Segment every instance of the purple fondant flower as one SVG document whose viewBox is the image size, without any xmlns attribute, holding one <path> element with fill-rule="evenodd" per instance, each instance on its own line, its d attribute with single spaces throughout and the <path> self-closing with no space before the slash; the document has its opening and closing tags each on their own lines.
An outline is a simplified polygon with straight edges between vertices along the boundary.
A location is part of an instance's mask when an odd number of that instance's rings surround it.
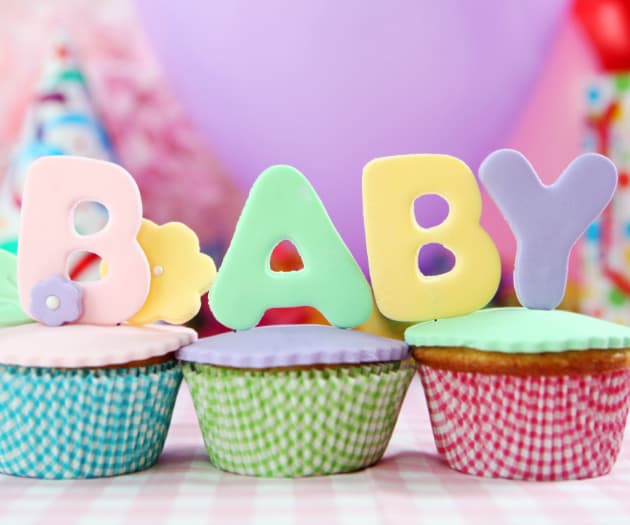
<svg viewBox="0 0 630 525">
<path fill-rule="evenodd" d="M 55 275 L 38 282 L 31 290 L 31 296 L 30 313 L 33 318 L 48 326 L 61 326 L 62 324 L 75 321 L 81 316 L 83 308 L 82 299 L 82 289 L 78 284 L 60 275 Z"/>
</svg>

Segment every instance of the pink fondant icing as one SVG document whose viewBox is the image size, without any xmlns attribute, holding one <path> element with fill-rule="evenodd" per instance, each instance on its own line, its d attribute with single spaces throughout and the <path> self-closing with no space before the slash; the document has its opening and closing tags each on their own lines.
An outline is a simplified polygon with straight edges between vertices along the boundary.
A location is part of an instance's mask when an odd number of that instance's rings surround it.
<svg viewBox="0 0 630 525">
<path fill-rule="evenodd" d="M 121 364 L 156 357 L 173 351 L 196 340 L 197 336 L 194 330 L 185 327 L 165 325 L 150 325 L 139 327 L 124 325 L 109 327 L 85 325 L 65 325 L 61 327 L 49 327 L 39 324 L 30 324 L 0 329 L 0 364 L 26 366 L 58 368 L 73 368 L 96 367 Z"/>
<path fill-rule="evenodd" d="M 18 257 L 18 284 L 21 304 L 24 311 L 29 312 L 32 287 L 39 282 L 55 274 L 66 275 L 67 260 L 74 251 L 84 250 L 98 255 L 108 263 L 108 274 L 99 281 L 79 283 L 83 290 L 83 312 L 77 323 L 105 325 L 114 325 L 130 318 L 141 308 L 148 294 L 150 283 L 150 271 L 146 257 L 136 238 L 142 219 L 142 205 L 138 188 L 130 174 L 121 167 L 111 163 L 87 158 L 59 156 L 40 158 L 30 165 L 23 193 L 23 199 Z M 73 227 L 73 213 L 76 205 L 84 201 L 98 201 L 107 208 L 109 217 L 106 226 L 99 232 L 89 235 L 79 235 Z"/>
</svg>

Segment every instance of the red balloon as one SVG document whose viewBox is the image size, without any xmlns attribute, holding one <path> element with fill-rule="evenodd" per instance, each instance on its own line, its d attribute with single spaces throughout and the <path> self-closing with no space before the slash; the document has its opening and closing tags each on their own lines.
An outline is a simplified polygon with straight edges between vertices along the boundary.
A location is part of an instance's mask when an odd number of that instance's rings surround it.
<svg viewBox="0 0 630 525">
<path fill-rule="evenodd" d="M 577 17 L 594 46 L 602 66 L 608 71 L 630 71 L 630 3 L 625 0 L 576 0 L 574 11 Z"/>
</svg>

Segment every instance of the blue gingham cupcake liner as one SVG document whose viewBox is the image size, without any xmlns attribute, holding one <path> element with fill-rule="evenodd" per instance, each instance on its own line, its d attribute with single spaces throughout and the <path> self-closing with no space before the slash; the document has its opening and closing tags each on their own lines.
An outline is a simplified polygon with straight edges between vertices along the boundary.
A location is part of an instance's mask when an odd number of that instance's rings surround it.
<svg viewBox="0 0 630 525">
<path fill-rule="evenodd" d="M 162 450 L 171 419 L 173 407 L 182 376 L 180 365 L 174 360 L 162 364 L 128 368 L 72 369 L 41 368 L 0 365 L 0 472 L 17 476 L 51 479 L 68 479 L 104 477 L 130 473 L 149 468 L 156 462 Z"/>
</svg>

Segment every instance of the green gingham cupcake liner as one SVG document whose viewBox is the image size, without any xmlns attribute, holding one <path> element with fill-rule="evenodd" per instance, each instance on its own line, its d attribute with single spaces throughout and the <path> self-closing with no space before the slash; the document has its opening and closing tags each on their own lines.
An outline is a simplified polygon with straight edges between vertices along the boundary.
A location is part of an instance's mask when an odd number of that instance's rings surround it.
<svg viewBox="0 0 630 525">
<path fill-rule="evenodd" d="M 218 468 L 236 473 L 264 477 L 296 477 L 322 475 L 352 471 L 372 465 L 381 458 L 391 437 L 405 393 L 416 369 L 410 360 L 401 361 L 319 369 L 242 370 L 195 363 L 184 363 L 184 376 L 190 388 L 210 461 Z"/>
<path fill-rule="evenodd" d="M 0 472 L 18 476 L 53 479 L 70 479 L 112 476 L 134 472 L 148 468 L 156 462 L 162 450 L 170 422 L 175 399 L 182 376 L 180 365 L 174 360 L 159 365 L 125 368 L 93 369 L 57 369 L 0 365 Z"/>
</svg>

